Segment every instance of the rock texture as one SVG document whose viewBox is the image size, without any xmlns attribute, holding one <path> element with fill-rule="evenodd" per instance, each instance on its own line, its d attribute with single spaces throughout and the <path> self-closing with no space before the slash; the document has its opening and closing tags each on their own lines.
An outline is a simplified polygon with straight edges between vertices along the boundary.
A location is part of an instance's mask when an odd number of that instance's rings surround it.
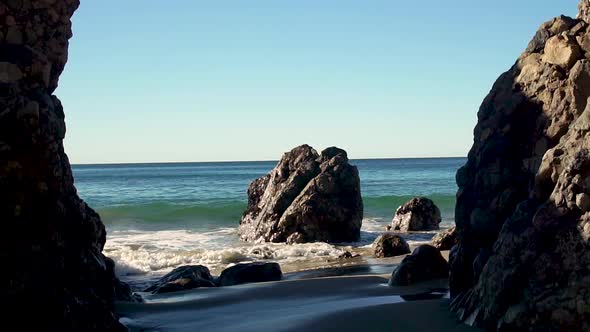
<svg viewBox="0 0 590 332">
<path fill-rule="evenodd" d="M 247 283 L 278 281 L 282 279 L 282 272 L 279 264 L 273 263 L 255 262 L 257 263 L 237 264 L 224 270 L 223 270 L 218 280 L 218 286 L 229 286 Z"/>
<path fill-rule="evenodd" d="M 112 312 L 116 281 L 112 266 L 102 254 L 106 233 L 99 216 L 77 196 L 70 165 L 62 144 L 65 133 L 64 111 L 61 102 L 53 94 L 68 57 L 68 40 L 72 35 L 70 18 L 79 5 L 77 0 L 9 0 L 0 2 L 0 220 L 2 227 L 0 238 L 0 259 L 2 263 L 0 278 L 0 296 L 9 306 L 3 310 L 3 325 L 27 330 L 88 331 L 124 330 Z"/>
<path fill-rule="evenodd" d="M 561 16 L 543 24 L 525 51 L 510 70 L 500 76 L 479 110 L 474 142 L 467 164 L 456 173 L 459 190 L 457 195 L 456 220 L 459 242 L 451 252 L 451 292 L 454 310 L 466 321 L 490 330 L 509 331 L 590 331 L 590 219 L 588 195 L 590 191 L 590 105 L 590 58 L 588 16 L 589 0 L 580 2 L 579 20 Z"/>
<path fill-rule="evenodd" d="M 172 292 L 204 287 L 216 287 L 215 279 L 212 277 L 208 268 L 201 265 L 189 265 L 185 266 L 182 266 L 175 269 L 161 278 L 151 286 L 144 290 L 146 292 L 151 292 L 155 294 Z"/>
<path fill-rule="evenodd" d="M 452 228 L 442 231 L 436 234 L 431 241 L 432 246 L 442 251 L 451 250 L 453 246 L 457 243 L 458 239 L 457 238 L 456 227 L 452 227 Z"/>
<path fill-rule="evenodd" d="M 402 231 L 400 232 L 434 230 L 439 229 L 439 225 L 441 221 L 441 214 L 439 209 L 432 200 L 422 197 L 415 197 L 398 208 L 392 221 L 392 229 Z"/>
<path fill-rule="evenodd" d="M 405 286 L 413 284 L 417 282 L 443 278 L 448 278 L 449 274 L 449 266 L 447 262 L 441 254 L 439 250 L 429 245 L 421 245 L 412 252 L 412 254 L 404 258 L 399 266 L 393 271 L 392 276 L 389 282 L 390 286 Z"/>
<path fill-rule="evenodd" d="M 376 239 L 372 245 L 373 252 L 375 257 L 390 257 L 404 255 L 410 253 L 410 248 L 407 242 L 400 236 L 395 234 L 390 233 L 386 233 L 381 235 Z"/>
<path fill-rule="evenodd" d="M 285 154 L 276 167 L 267 175 L 252 182 L 248 190 L 248 206 L 240 222 L 239 233 L 242 240 L 253 241 L 299 243 L 320 241 L 325 242 L 347 242 L 356 241 L 360 238 L 363 210 L 358 172 L 357 168 L 349 164 L 346 151 L 333 147 L 325 150 L 320 155 L 308 145 L 302 145 Z"/>
</svg>

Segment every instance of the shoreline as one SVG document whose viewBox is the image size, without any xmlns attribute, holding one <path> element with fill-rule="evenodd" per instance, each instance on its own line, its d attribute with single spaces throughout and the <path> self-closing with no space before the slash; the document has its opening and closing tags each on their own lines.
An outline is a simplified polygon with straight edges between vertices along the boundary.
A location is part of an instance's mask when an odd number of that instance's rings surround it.
<svg viewBox="0 0 590 332">
<path fill-rule="evenodd" d="M 287 264 L 287 269 L 280 263 L 283 274 L 283 280 L 299 280 L 312 278 L 342 276 L 369 275 L 390 275 L 400 262 L 409 254 L 391 257 L 377 258 L 373 256 L 372 248 L 368 245 L 356 247 L 334 245 L 344 252 L 348 251 L 357 256 L 350 258 L 328 257 L 320 261 L 312 260 L 313 261 L 303 260 L 295 264 Z M 140 292 L 155 282 L 174 268 L 162 271 L 144 274 L 119 275 L 119 279 L 130 285 L 133 291 Z M 423 244 L 428 244 L 429 241 L 418 241 L 410 244 L 410 251 Z M 212 274 L 217 275 L 225 268 L 232 266 L 234 264 L 227 264 L 224 268 L 218 269 L 212 269 L 204 263 L 203 265 L 211 269 Z M 431 232 L 404 233 L 420 237 L 426 235 L 430 236 Z M 444 258 L 448 260 L 449 251 L 440 251 Z M 277 262 L 276 260 L 270 259 L 260 259 L 259 262 Z M 181 264 L 175 267 L 185 265 L 194 265 L 192 264 Z M 242 263 L 248 263 L 251 261 L 246 261 Z"/>
<path fill-rule="evenodd" d="M 404 287 L 391 287 L 387 285 L 388 275 L 348 275 L 331 277 L 327 276 L 216 288 L 203 288 L 166 294 L 146 295 L 144 303 L 117 303 L 116 310 L 121 317 L 121 321 L 133 331 L 274 331 L 384 331 L 400 330 L 407 331 L 481 331 L 461 323 L 448 312 L 449 301 L 445 292 L 440 291 L 448 286 L 448 279 L 439 279 Z"/>
</svg>

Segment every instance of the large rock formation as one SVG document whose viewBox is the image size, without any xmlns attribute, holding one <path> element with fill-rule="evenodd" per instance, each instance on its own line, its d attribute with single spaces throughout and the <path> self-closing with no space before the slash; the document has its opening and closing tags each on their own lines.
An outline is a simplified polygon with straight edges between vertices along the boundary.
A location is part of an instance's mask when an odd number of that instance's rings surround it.
<svg viewBox="0 0 590 332">
<path fill-rule="evenodd" d="M 392 229 L 402 231 L 400 232 L 417 231 L 437 230 L 441 221 L 441 213 L 439 209 L 432 200 L 424 197 L 416 197 L 405 203 L 397 209 L 392 222 Z"/>
<path fill-rule="evenodd" d="M 589 0 L 580 3 L 580 20 L 561 16 L 543 24 L 515 65 L 498 79 L 479 110 L 474 142 L 467 163 L 457 174 L 459 189 L 457 196 L 456 220 L 459 243 L 451 252 L 451 290 L 454 310 L 466 321 L 492 330 L 509 331 L 590 331 L 590 202 L 590 104 L 590 29 L 588 25 Z"/>
<path fill-rule="evenodd" d="M 357 168 L 349 164 L 346 151 L 333 147 L 325 150 L 320 155 L 308 145 L 302 145 L 285 154 L 276 167 L 267 175 L 252 182 L 248 190 L 248 206 L 240 222 L 239 233 L 242 240 L 249 241 L 260 241 L 297 243 L 321 241 L 326 242 L 350 242 L 359 240 L 363 213 L 363 207 L 360 189 L 360 182 Z"/>
<path fill-rule="evenodd" d="M 64 112 L 59 99 L 53 95 L 67 60 L 69 39 L 72 35 L 70 18 L 79 5 L 79 0 L 12 0 L 0 2 L 0 220 L 2 227 L 0 238 L 0 261 L 2 265 L 0 296 L 6 305 L 2 311 L 3 325 L 25 330 L 88 331 L 103 331 L 124 329 L 112 313 L 116 282 L 112 267 L 102 254 L 106 233 L 99 216 L 77 196 L 70 166 L 62 144 L 65 133 Z"/>
</svg>

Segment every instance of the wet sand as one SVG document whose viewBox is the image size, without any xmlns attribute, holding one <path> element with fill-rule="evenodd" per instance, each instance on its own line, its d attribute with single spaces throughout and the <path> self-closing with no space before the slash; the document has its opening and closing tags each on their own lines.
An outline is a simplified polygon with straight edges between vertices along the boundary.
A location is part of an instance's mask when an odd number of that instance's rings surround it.
<svg viewBox="0 0 590 332">
<path fill-rule="evenodd" d="M 341 331 L 478 331 L 473 328 L 460 324 L 447 310 L 449 300 L 441 290 L 446 288 L 448 281 L 444 279 L 407 287 L 391 287 L 387 285 L 389 275 L 362 275 L 360 276 L 316 277 L 293 280 L 218 288 L 205 288 L 182 292 L 160 295 L 145 295 L 146 303 L 139 304 L 119 303 L 116 308 L 124 323 L 133 331 Z"/>
</svg>

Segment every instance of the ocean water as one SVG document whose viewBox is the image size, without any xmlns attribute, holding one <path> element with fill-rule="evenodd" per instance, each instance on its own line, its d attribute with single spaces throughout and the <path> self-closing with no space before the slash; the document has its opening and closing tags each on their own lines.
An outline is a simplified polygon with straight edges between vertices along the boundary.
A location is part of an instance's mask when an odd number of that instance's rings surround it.
<svg viewBox="0 0 590 332">
<path fill-rule="evenodd" d="M 74 165 L 73 170 L 79 195 L 100 214 L 108 232 L 105 254 L 117 261 L 117 273 L 122 276 L 158 275 L 182 264 L 204 264 L 216 273 L 233 263 L 266 260 L 279 262 L 285 272 L 328 266 L 338 261 L 338 257 L 346 251 L 363 251 L 389 224 L 397 207 L 415 196 L 428 196 L 439 206 L 443 219 L 442 227 L 448 227 L 453 223 L 456 186 L 454 178 L 457 169 L 465 163 L 465 158 L 439 158 L 435 159 L 402 159 L 356 160 L 350 162 L 359 168 L 364 206 L 364 215 L 361 242 L 336 245 L 320 243 L 295 245 L 275 244 L 253 244 L 240 242 L 237 235 L 237 227 L 247 201 L 246 189 L 251 181 L 267 173 L 276 165 L 276 161 L 252 162 L 190 163 L 92 165 Z M 410 236 L 409 241 L 427 241 L 432 234 Z"/>
</svg>

